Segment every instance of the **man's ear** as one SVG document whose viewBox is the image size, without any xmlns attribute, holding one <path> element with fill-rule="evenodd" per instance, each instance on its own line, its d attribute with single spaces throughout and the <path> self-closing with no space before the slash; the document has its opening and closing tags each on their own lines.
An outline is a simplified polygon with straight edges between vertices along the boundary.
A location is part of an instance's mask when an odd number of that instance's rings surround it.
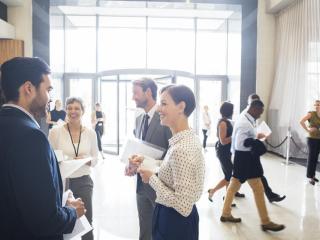
<svg viewBox="0 0 320 240">
<path fill-rule="evenodd" d="M 32 95 L 33 91 L 35 90 L 35 86 L 29 81 L 26 81 L 20 88 L 23 92 L 24 94 L 29 96 Z"/>
</svg>

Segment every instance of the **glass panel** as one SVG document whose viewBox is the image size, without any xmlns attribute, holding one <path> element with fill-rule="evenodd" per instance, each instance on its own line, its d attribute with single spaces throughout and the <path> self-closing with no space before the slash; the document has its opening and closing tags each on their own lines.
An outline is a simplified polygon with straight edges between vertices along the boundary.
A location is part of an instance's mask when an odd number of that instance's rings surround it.
<svg viewBox="0 0 320 240">
<path fill-rule="evenodd" d="M 56 73 L 58 72 L 63 73 L 64 71 L 64 56 L 65 52 L 64 45 L 64 35 L 63 20 L 63 16 L 51 16 L 50 19 L 51 28 L 50 31 L 50 65 L 51 71 Z"/>
<path fill-rule="evenodd" d="M 98 63 L 98 67 L 99 71 L 109 70 L 113 69 L 134 68 L 145 68 L 146 64 L 146 33 L 145 28 L 100 28 L 98 35 L 99 46 Z M 112 22 L 109 24 L 117 24 L 122 25 L 131 18 L 109 17 L 101 17 L 102 20 L 107 22 L 109 18 Z M 144 17 L 139 19 L 145 21 Z M 131 24 L 127 23 L 132 27 L 132 22 Z M 137 20 L 137 17 L 132 19 Z M 138 25 L 141 26 L 140 22 Z"/>
<path fill-rule="evenodd" d="M 191 89 L 196 96 L 196 94 L 194 88 L 194 79 L 185 77 L 177 76 L 176 79 L 177 84 L 181 84 L 185 85 Z M 189 119 L 189 124 L 191 128 L 195 129 L 195 116 L 196 110 L 194 110 L 194 112 L 190 115 L 188 121 Z"/>
<path fill-rule="evenodd" d="M 53 88 L 50 94 L 51 97 L 50 110 L 54 109 L 55 101 L 59 99 L 62 103 L 64 107 L 63 90 L 62 80 L 59 78 L 53 78 L 51 79 Z"/>
<path fill-rule="evenodd" d="M 215 32 L 209 31 L 199 30 L 197 33 L 197 47 L 196 45 L 197 53 L 196 57 L 197 65 L 197 74 L 207 74 L 226 75 L 227 55 L 227 32 L 219 30 Z M 216 24 L 213 24 L 212 27 L 216 27 Z M 209 27 L 207 22 L 205 27 Z M 201 23 L 204 25 L 204 22 Z"/>
<path fill-rule="evenodd" d="M 96 72 L 96 30 L 95 26 L 93 27 L 79 27 L 73 24 L 77 24 L 79 22 L 71 22 L 69 21 L 66 27 L 66 45 L 65 49 L 66 61 L 66 72 L 81 72 L 85 73 Z M 78 18 L 82 19 L 81 22 L 90 21 L 96 17 L 80 16 Z"/>
<path fill-rule="evenodd" d="M 194 73 L 194 40 L 195 42 L 194 34 L 195 34 L 193 30 L 168 30 L 150 29 L 148 32 L 148 48 L 147 50 L 148 68 L 155 68 L 175 70 L 180 70 Z M 167 19 L 162 19 L 163 22 Z"/>
<path fill-rule="evenodd" d="M 207 142 L 207 144 L 213 144 L 215 143 L 217 139 L 216 134 L 216 130 L 217 122 L 220 117 L 220 113 L 219 113 L 221 102 L 222 81 L 201 80 L 200 81 L 200 93 L 199 91 L 200 100 L 199 104 L 200 110 L 200 118 L 199 116 L 200 121 L 199 136 L 203 137 L 202 128 L 202 116 L 203 108 L 206 104 L 209 108 L 209 113 L 211 120 L 211 128 L 209 132 L 209 136 Z"/>
<path fill-rule="evenodd" d="M 240 76 L 241 68 L 241 21 L 239 20 L 229 20 L 229 24 L 228 43 L 228 75 L 235 75 Z"/>
<path fill-rule="evenodd" d="M 118 106 L 117 97 L 117 78 L 115 75 L 112 79 L 108 78 L 108 80 L 101 80 L 101 103 L 102 109 L 105 114 L 106 118 L 104 135 L 102 136 L 103 149 L 109 152 L 117 152 L 117 133 L 118 127 L 117 110 Z M 121 117 L 120 120 L 121 122 Z"/>
<path fill-rule="evenodd" d="M 70 96 L 74 97 L 78 97 L 82 98 L 83 101 L 85 106 L 85 112 L 83 118 L 83 124 L 87 127 L 91 128 L 92 127 L 91 122 L 91 114 L 93 110 L 92 97 L 92 79 L 86 79 L 80 78 L 82 79 L 70 79 Z"/>
<path fill-rule="evenodd" d="M 161 28 L 178 29 L 190 29 L 190 30 L 194 29 L 194 20 L 191 18 L 157 18 L 152 17 L 148 18 L 148 28 L 151 29 Z"/>
</svg>

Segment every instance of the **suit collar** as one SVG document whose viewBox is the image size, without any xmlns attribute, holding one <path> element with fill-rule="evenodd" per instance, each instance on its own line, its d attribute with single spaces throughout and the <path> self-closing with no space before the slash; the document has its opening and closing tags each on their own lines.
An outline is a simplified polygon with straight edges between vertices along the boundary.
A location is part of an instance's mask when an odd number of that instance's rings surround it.
<svg viewBox="0 0 320 240">
<path fill-rule="evenodd" d="M 1 106 L 4 111 L 8 110 L 12 110 L 17 113 L 20 114 L 25 117 L 32 121 L 39 129 L 40 127 L 40 125 L 39 124 L 31 114 L 23 108 L 17 105 L 13 104 L 5 104 Z"/>
</svg>

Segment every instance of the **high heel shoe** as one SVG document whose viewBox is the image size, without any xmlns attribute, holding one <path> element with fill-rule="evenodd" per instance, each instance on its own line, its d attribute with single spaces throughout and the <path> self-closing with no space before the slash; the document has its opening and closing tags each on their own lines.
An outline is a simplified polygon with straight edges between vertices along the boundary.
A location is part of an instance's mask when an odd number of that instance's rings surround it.
<svg viewBox="0 0 320 240">
<path fill-rule="evenodd" d="M 213 202 L 212 198 L 213 194 L 214 194 L 213 189 L 209 189 L 208 192 L 208 200 L 211 202 Z"/>
</svg>

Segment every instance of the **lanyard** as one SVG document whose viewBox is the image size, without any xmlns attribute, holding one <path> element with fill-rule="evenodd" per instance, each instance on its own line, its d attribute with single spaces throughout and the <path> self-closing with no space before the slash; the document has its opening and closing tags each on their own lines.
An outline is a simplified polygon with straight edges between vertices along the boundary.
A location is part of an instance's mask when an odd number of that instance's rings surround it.
<svg viewBox="0 0 320 240">
<path fill-rule="evenodd" d="M 246 114 L 245 116 L 249 122 L 252 126 L 253 128 L 257 128 L 256 127 L 255 125 L 257 124 L 253 123 L 252 122 L 248 117 Z"/>
<path fill-rule="evenodd" d="M 82 128 L 81 124 L 80 127 L 79 142 L 76 150 L 75 146 L 71 133 L 68 122 L 67 125 L 68 130 L 71 140 L 74 151 L 76 157 L 78 157 L 79 152 L 79 148 L 81 140 Z"/>
</svg>

